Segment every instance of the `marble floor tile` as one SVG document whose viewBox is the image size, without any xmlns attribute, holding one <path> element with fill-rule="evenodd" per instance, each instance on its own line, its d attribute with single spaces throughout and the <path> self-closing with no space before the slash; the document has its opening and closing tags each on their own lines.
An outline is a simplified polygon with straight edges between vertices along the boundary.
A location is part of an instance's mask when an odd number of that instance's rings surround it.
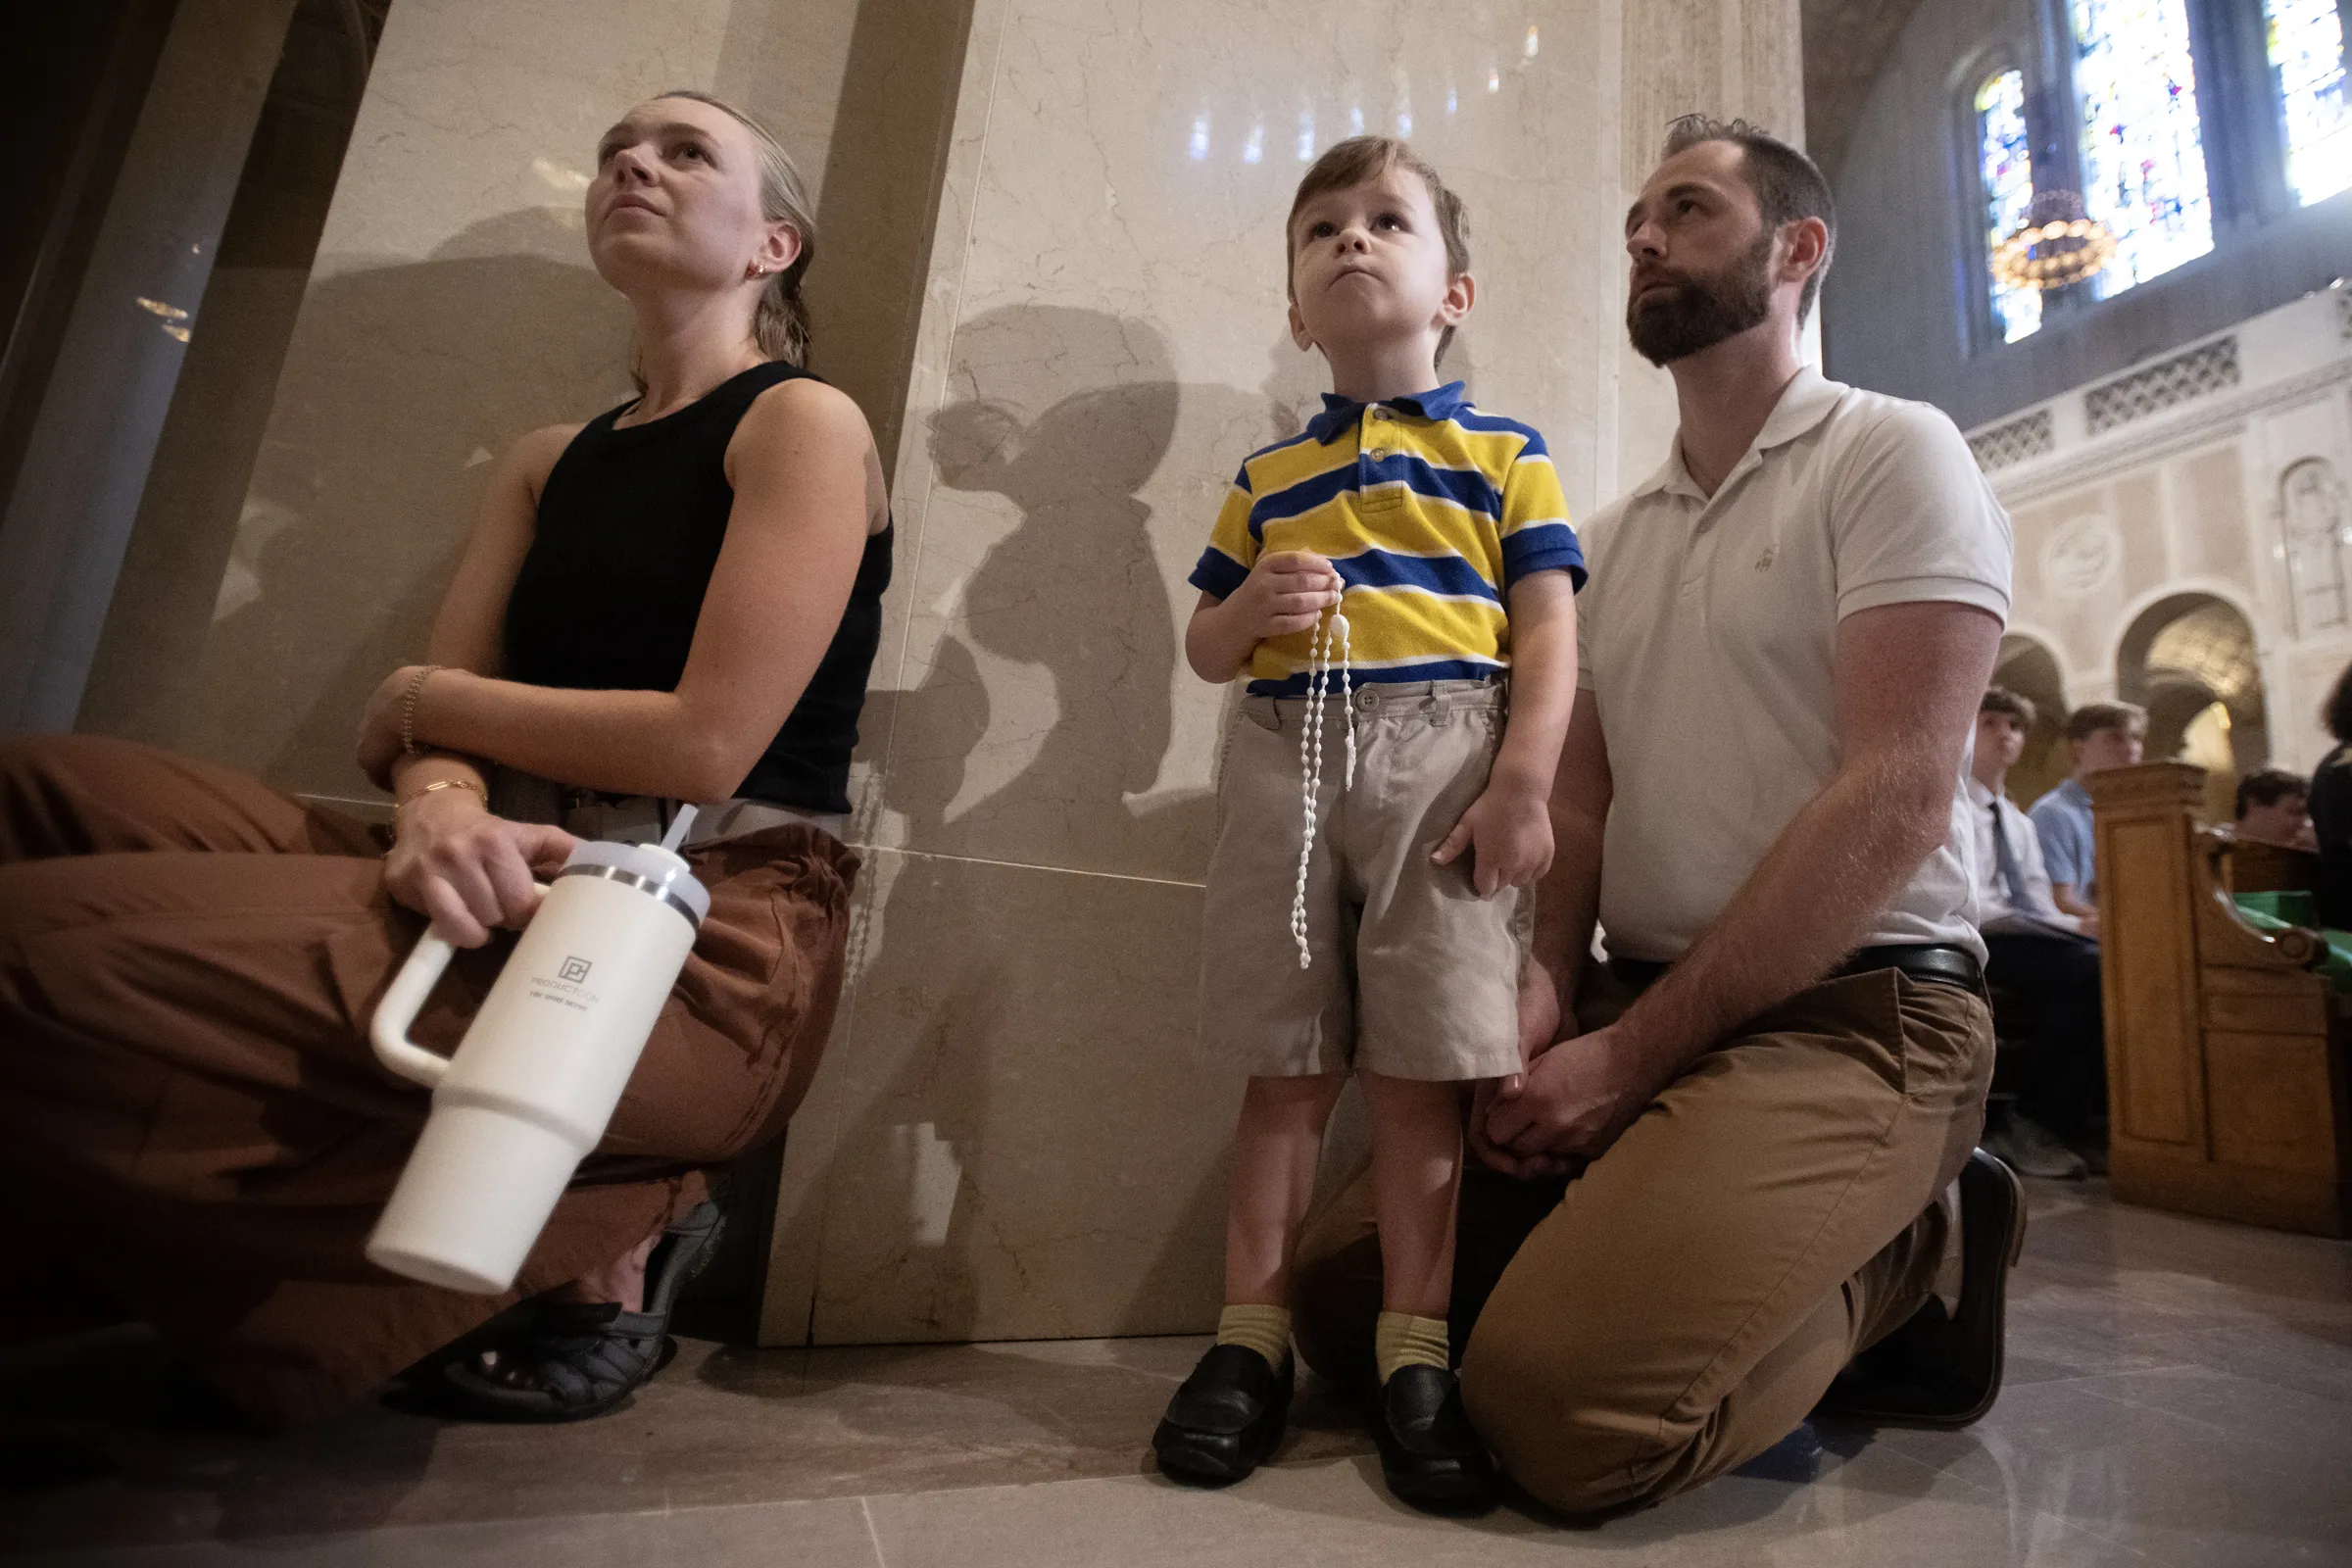
<svg viewBox="0 0 2352 1568">
<path fill-rule="evenodd" d="M 1740 1472 L 1652 1509 L 1599 1525 L 1567 1525 L 1516 1507 L 1470 1522 L 1424 1519 L 1388 1500 L 1357 1409 L 1307 1381 L 1279 1460 L 1242 1486 L 1215 1494 L 1174 1489 L 1150 1469 L 1149 1431 L 1204 1342 L 1170 1338 L 762 1350 L 696 1341 L 625 1409 L 604 1420 L 546 1429 L 450 1424 L 369 1402 L 284 1440 L 193 1429 L 177 1418 L 155 1342 L 134 1331 L 0 1350 L 0 1563 L 176 1565 L 642 1564 L 987 1565 L 1077 1563 L 1497 1564 L 1601 1550 L 1628 1564 L 2077 1565 L 2338 1564 L 2352 1561 L 2352 1335 L 2329 1290 L 2352 1247 L 2116 1206 L 2098 1184 L 2031 1186 L 2035 1217 L 2010 1299 L 2013 1379 L 1987 1419 L 1959 1434 L 1805 1427 Z"/>
<path fill-rule="evenodd" d="M 649 1564 L 691 1564 L 698 1568 L 738 1568 L 786 1562 L 797 1568 L 882 1568 L 866 1505 L 860 1498 L 638 1513 L 589 1513 L 568 1517 L 410 1527 L 320 1537 L 276 1538 L 264 1541 L 215 1541 L 86 1552 L 41 1553 L 19 1561 L 63 1568 L 643 1568 Z"/>
<path fill-rule="evenodd" d="M 2218 1372 L 2194 1369 L 2080 1379 L 2008 1390 L 1986 1420 L 1961 1433 L 1884 1432 L 1879 1444 L 2003 1499 L 2011 1510 L 2051 1517 L 2167 1563 L 2228 1565 L 2341 1563 L 2352 1557 L 2352 1479 L 2343 1460 L 2352 1444 L 2352 1405 L 2306 1396 Z"/>
<path fill-rule="evenodd" d="M 1619 1564 L 1745 1565 L 1783 1561 L 1832 1565 L 2114 1564 L 2142 1561 L 2136 1554 L 2049 1518 L 2007 1516 L 1999 1498 L 1886 1451 L 1869 1449 L 1838 1462 L 1811 1488 L 1737 1475 L 1650 1512 L 1574 1529 L 1512 1507 L 1470 1521 L 1425 1517 L 1396 1503 L 1382 1491 L 1375 1457 L 1280 1463 L 1224 1493 L 1200 1494 L 1150 1477 L 873 1499 L 877 1538 L 890 1568 L 955 1568 L 975 1562 L 1060 1565 L 1118 1563 L 1127 1568 L 1187 1565 L 1403 1564 L 1491 1568 L 1556 1561 L 1579 1550 L 1603 1550 Z"/>
</svg>

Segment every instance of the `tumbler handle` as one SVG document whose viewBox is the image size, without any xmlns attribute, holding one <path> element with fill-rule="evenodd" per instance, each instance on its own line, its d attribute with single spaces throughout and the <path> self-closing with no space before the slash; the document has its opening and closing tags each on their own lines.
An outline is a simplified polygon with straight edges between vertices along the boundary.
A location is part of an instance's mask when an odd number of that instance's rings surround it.
<svg viewBox="0 0 2352 1568">
<path fill-rule="evenodd" d="M 454 946 L 429 927 L 397 973 L 371 1019 L 370 1042 L 377 1058 L 391 1071 L 429 1088 L 437 1085 L 452 1065 L 450 1058 L 421 1048 L 407 1037 L 411 1026 L 455 955 Z"/>
<path fill-rule="evenodd" d="M 437 1086 L 453 1064 L 451 1058 L 418 1047 L 407 1034 L 454 956 L 455 947 L 434 928 L 429 926 L 391 983 L 371 1019 L 370 1044 L 377 1058 L 394 1073 L 429 1088 Z M 538 886 L 542 899 L 551 889 L 542 882 Z"/>
</svg>

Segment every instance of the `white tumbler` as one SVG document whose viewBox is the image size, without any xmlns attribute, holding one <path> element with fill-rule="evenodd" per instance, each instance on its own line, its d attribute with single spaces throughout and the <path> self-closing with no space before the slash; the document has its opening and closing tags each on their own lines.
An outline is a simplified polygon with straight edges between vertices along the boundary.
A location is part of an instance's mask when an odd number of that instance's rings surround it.
<svg viewBox="0 0 2352 1568">
<path fill-rule="evenodd" d="M 710 896 L 678 856 L 657 845 L 581 843 L 552 883 L 454 1055 L 442 1057 L 408 1039 L 411 1025 L 454 955 L 450 944 L 429 929 L 395 978 L 372 1019 L 371 1047 L 387 1068 L 433 1089 L 431 1114 L 365 1250 L 371 1261 L 402 1276 L 469 1293 L 496 1295 L 508 1290 L 581 1160 L 600 1141 L 709 909 Z"/>
</svg>

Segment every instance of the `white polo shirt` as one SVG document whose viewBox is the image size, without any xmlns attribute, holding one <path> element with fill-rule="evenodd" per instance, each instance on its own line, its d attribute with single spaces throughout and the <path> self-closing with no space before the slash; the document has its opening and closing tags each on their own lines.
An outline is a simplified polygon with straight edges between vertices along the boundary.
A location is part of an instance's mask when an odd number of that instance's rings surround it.
<svg viewBox="0 0 2352 1568">
<path fill-rule="evenodd" d="M 1804 368 L 1790 384 L 1752 445 L 1710 500 L 1687 474 L 1678 439 L 1665 466 L 1580 530 L 1592 577 L 1578 601 L 1580 686 L 1594 692 L 1614 786 L 1605 833 L 1599 915 L 1611 955 L 1654 961 L 1675 959 L 1727 906 L 1796 813 L 1828 784 L 1838 760 L 1834 658 L 1838 621 L 1859 611 L 1905 602 L 1946 601 L 1978 606 L 2006 620 L 2011 583 L 2012 528 L 1955 425 L 1936 408 L 1849 388 Z M 1984 955 L 1971 919 L 1975 839 L 1964 754 L 1954 776 L 1948 836 L 1869 928 L 1861 944 L 1944 943 Z"/>
</svg>

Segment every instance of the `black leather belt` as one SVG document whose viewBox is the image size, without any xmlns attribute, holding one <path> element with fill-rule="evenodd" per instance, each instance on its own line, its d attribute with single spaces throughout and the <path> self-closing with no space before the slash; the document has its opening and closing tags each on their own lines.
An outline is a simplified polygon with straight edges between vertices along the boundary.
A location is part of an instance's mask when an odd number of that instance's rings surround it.
<svg viewBox="0 0 2352 1568">
<path fill-rule="evenodd" d="M 1966 950 L 1946 945 L 1902 944 L 1862 948 L 1854 953 L 1828 977 L 1844 978 L 1887 968 L 1896 969 L 1915 981 L 1940 983 L 1974 991 L 1982 988 L 1982 968 L 1976 957 Z"/>
<path fill-rule="evenodd" d="M 1865 947 L 1856 951 L 1824 977 L 1825 982 L 1891 968 L 1916 981 L 1945 984 L 1973 991 L 1982 990 L 1982 967 L 1968 951 L 1948 945 L 1899 944 Z M 1644 990 L 1667 971 L 1668 963 L 1613 957 L 1608 964 L 1612 972 L 1638 991 Z"/>
</svg>

